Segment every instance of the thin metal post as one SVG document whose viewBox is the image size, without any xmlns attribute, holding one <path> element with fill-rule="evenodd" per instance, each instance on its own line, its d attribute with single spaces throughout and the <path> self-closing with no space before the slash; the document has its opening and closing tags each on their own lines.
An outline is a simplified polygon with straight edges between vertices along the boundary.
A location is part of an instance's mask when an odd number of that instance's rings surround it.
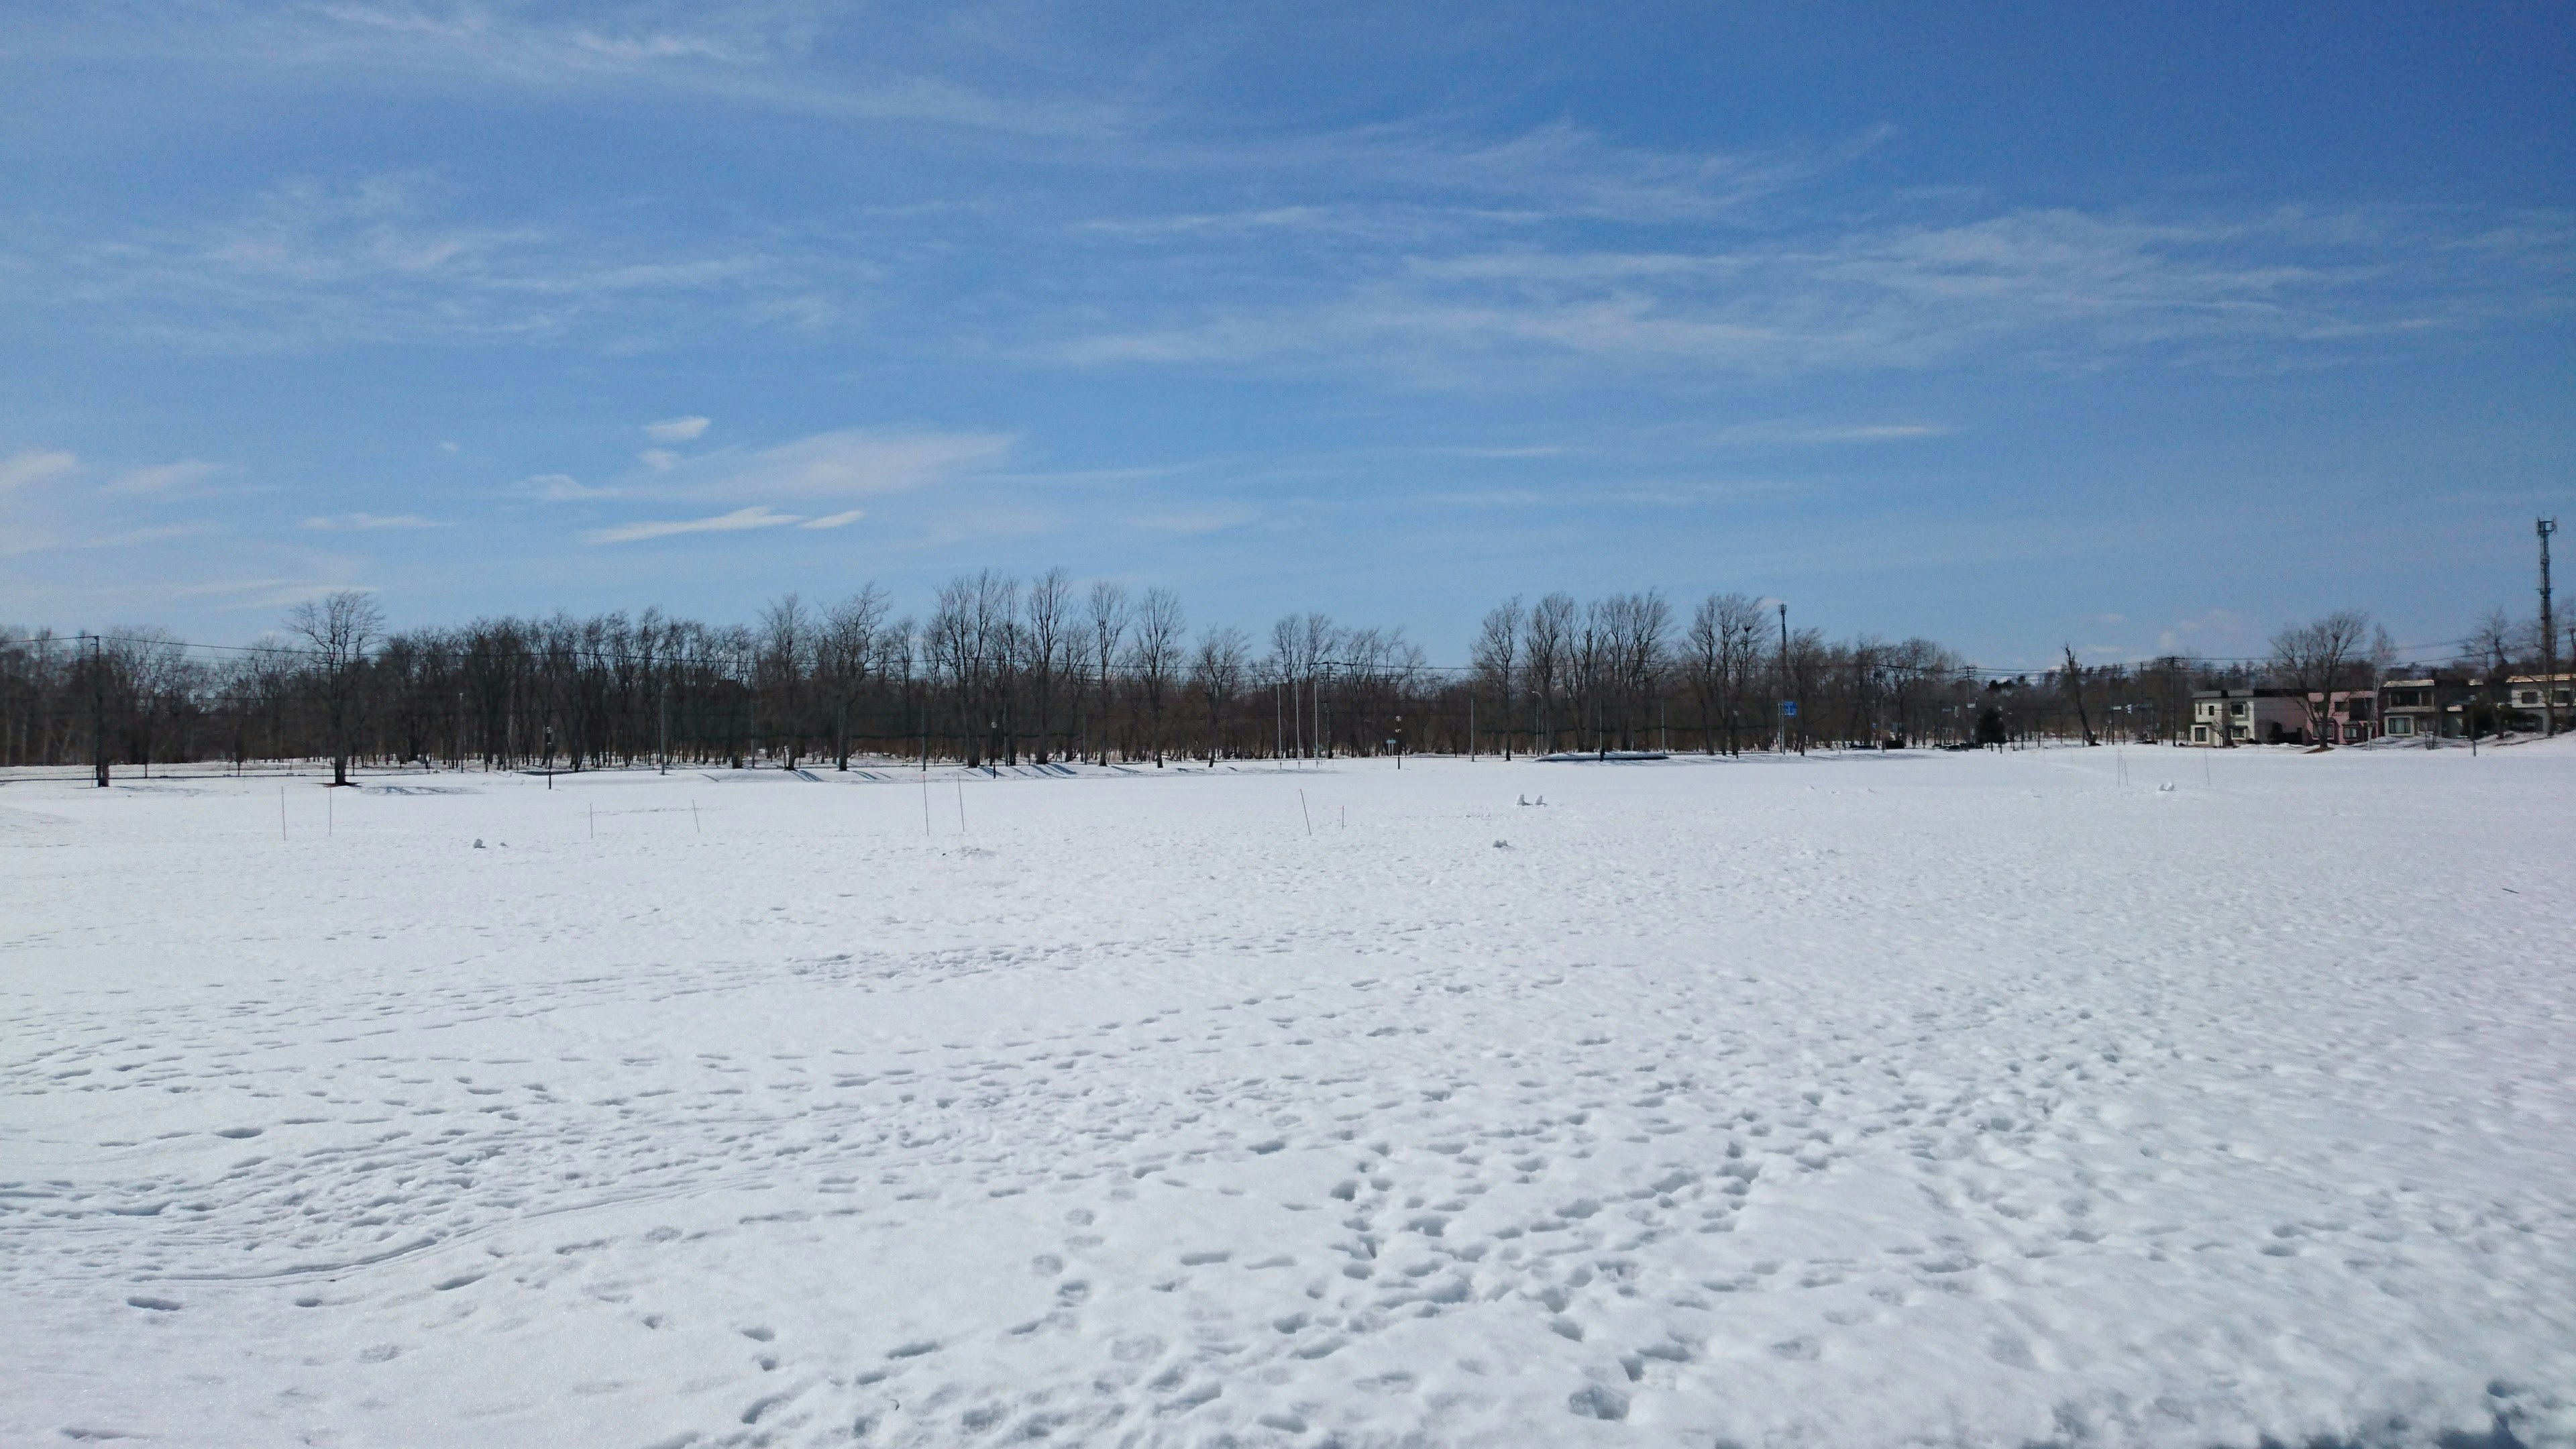
<svg viewBox="0 0 2576 1449">
<path fill-rule="evenodd" d="M 2539 619 L 2543 652 L 2541 685 L 2540 689 L 2545 736 L 2554 736 L 2556 732 L 2556 690 L 2557 658 L 2551 574 L 2550 540 L 2557 528 L 2556 520 L 2545 518 L 2537 521 L 2536 527 L 2540 548 Z"/>
<path fill-rule="evenodd" d="M 91 646 L 93 749 L 96 787 L 106 789 L 110 784 L 110 772 L 103 727 L 103 637 L 86 636 Z"/>
<path fill-rule="evenodd" d="M 1787 746 L 1787 712 L 1790 684 L 1788 632 L 1786 626 L 1786 601 L 1779 601 L 1778 608 L 1780 643 L 1780 691 L 1775 752 L 1785 756 Z"/>
</svg>

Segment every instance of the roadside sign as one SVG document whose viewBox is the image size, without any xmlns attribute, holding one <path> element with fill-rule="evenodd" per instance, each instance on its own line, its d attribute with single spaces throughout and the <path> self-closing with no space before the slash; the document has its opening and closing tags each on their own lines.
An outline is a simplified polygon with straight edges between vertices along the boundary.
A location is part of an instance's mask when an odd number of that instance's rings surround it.
<svg viewBox="0 0 2576 1449">
<path fill-rule="evenodd" d="M 1793 717 L 1798 715 L 1798 703 L 1792 700 L 1782 702 L 1781 711 L 1784 716 Z"/>
</svg>

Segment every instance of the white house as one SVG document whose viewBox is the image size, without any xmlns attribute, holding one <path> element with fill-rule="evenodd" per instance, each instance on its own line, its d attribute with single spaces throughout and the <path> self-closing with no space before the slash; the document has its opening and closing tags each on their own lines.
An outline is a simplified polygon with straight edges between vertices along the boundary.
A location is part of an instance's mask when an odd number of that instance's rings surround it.
<svg viewBox="0 0 2576 1449">
<path fill-rule="evenodd" d="M 2308 722 L 2306 705 L 2296 691 L 2269 688 L 2204 690 L 2194 692 L 2190 744 L 2214 747 L 2235 744 L 2299 742 L 2305 739 Z"/>
</svg>

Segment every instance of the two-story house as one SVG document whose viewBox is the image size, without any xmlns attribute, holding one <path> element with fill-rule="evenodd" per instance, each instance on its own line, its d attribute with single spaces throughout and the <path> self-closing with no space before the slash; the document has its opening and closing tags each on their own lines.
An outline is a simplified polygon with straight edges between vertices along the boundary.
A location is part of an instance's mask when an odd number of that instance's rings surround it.
<svg viewBox="0 0 2576 1449">
<path fill-rule="evenodd" d="M 2222 689 L 2194 691 L 2190 744 L 2204 746 L 2239 744 L 2304 742 L 2307 730 L 2307 707 L 2295 691 L 2261 687 L 2250 689 Z"/>
<path fill-rule="evenodd" d="M 2393 739 L 2460 738 L 2466 733 L 2466 710 L 2474 699 L 2475 682 L 2463 675 L 2442 671 L 2420 676 L 2384 680 L 2378 691 L 2379 725 L 2382 737 Z"/>
</svg>

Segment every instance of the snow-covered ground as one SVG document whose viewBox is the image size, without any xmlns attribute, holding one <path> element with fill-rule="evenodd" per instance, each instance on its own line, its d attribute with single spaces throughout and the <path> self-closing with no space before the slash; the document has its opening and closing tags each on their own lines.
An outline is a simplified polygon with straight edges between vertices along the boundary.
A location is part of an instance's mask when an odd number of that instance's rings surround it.
<svg viewBox="0 0 2576 1449">
<path fill-rule="evenodd" d="M 2444 1430 L 2576 1442 L 2576 748 L 2465 753 L 2118 750 L 1611 765 L 1447 762 L 1008 778 L 703 773 L 374 777 L 359 791 L 263 779 L 0 784 L 0 1443 L 120 1436 L 176 1445 L 1432 1444 L 1732 1445 L 2434 1443 Z"/>
</svg>

